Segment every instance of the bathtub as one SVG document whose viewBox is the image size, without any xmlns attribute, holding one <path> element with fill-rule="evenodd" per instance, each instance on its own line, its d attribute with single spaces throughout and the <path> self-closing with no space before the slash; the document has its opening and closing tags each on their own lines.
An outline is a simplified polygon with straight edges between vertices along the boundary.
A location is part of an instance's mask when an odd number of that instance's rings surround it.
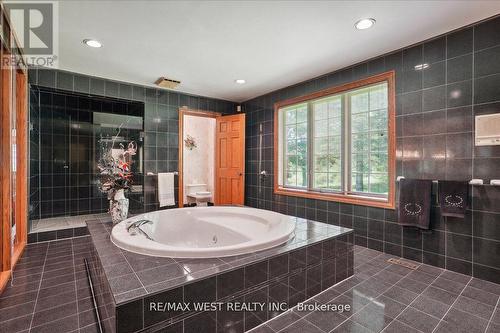
<svg viewBox="0 0 500 333">
<path fill-rule="evenodd" d="M 267 249 L 277 246 L 286 242 L 294 236 L 295 221 L 293 217 L 270 211 L 244 207 L 222 206 L 208 207 L 182 208 L 157 211 L 139 215 L 121 222 L 112 228 L 111 239 L 114 244 L 122 249 L 140 254 L 163 257 L 184 258 L 203 258 L 224 257 L 244 254 Z M 151 239 L 140 232 L 130 234 L 127 230 L 127 226 L 132 222 L 144 219 L 149 220 L 153 222 L 139 226 Z"/>
</svg>

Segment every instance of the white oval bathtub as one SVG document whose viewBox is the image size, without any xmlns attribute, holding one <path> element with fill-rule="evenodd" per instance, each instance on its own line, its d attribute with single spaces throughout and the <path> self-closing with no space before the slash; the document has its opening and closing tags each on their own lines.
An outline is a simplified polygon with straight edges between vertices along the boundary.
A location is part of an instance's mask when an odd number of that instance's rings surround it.
<svg viewBox="0 0 500 333">
<path fill-rule="evenodd" d="M 233 256 L 268 249 L 286 242 L 293 237 L 295 226 L 294 218 L 275 212 L 253 208 L 226 206 L 182 208 L 157 211 L 139 215 L 121 222 L 112 228 L 111 241 L 117 246 L 125 250 L 141 254 L 164 257 L 183 258 L 204 258 Z M 127 226 L 132 222 L 145 219 L 154 222 L 139 226 L 152 240 L 140 232 L 133 235 L 127 231 Z"/>
</svg>

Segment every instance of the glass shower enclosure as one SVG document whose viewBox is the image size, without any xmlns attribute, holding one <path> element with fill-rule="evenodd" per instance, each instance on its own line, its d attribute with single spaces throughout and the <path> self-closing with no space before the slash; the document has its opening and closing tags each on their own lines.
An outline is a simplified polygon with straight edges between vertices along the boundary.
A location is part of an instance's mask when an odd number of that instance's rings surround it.
<svg viewBox="0 0 500 333">
<path fill-rule="evenodd" d="M 30 202 L 30 232 L 38 232 L 84 225 L 84 219 L 92 219 L 91 215 L 106 213 L 109 207 L 108 198 L 98 188 L 99 171 L 97 167 L 103 144 L 107 142 L 114 142 L 113 149 L 119 149 L 122 145 L 126 147 L 133 140 L 137 145 L 137 155 L 133 156 L 134 185 L 128 195 L 131 211 L 142 209 L 144 103 L 89 95 L 82 95 L 65 91 L 43 88 L 35 88 L 37 98 L 32 99 L 38 103 L 38 112 L 30 112 L 34 116 L 29 120 L 33 128 L 38 128 L 39 137 L 29 135 L 34 147 L 39 139 L 36 152 L 39 156 L 30 156 L 31 164 L 39 163 L 38 177 L 30 172 L 31 186 L 31 193 L 38 192 L 37 202 Z M 40 126 L 33 126 L 38 121 Z"/>
</svg>

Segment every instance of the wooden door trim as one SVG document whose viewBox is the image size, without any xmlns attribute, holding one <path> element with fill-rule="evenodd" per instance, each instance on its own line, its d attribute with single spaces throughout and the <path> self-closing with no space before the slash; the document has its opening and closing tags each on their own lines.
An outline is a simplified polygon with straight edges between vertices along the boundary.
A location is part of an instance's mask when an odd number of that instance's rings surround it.
<svg viewBox="0 0 500 333">
<path fill-rule="evenodd" d="M 178 207 L 181 208 L 184 206 L 183 199 L 184 194 L 183 183 L 183 151 L 184 145 L 183 141 L 184 127 L 184 116 L 187 115 L 199 117 L 213 118 L 215 119 L 221 116 L 221 113 L 215 112 L 196 109 L 190 109 L 186 107 L 179 107 L 179 122 L 178 145 Z M 214 185 L 214 198 L 216 198 L 216 194 L 217 192 Z"/>
<path fill-rule="evenodd" d="M 245 138 L 246 132 L 245 134 L 246 126 L 246 114 L 244 113 L 235 114 L 222 116 L 218 117 L 227 119 L 230 118 L 242 118 L 242 126 L 241 133 L 243 149 L 241 150 L 242 156 L 242 172 L 243 174 L 242 179 L 241 194 L 244 202 L 245 196 L 244 198 L 245 188 L 245 167 L 246 163 L 245 156 L 246 149 Z M 219 196 L 221 192 L 219 188 L 219 166 L 218 166 L 220 159 L 220 151 L 218 141 L 218 128 L 216 131 L 216 143 L 215 148 L 216 152 L 215 173 L 216 182 L 215 180 L 215 188 L 217 195 L 215 195 L 215 204 L 218 205 L 220 204 L 220 198 Z"/>
<path fill-rule="evenodd" d="M 0 294 L 4 289 L 11 275 L 12 270 L 22 255 L 27 243 L 28 203 L 28 109 L 27 97 L 28 95 L 27 74 L 21 67 L 15 71 L 3 68 L 0 77 L 2 84 L 2 89 L 0 96 L 1 113 L 0 117 L 1 135 L 0 160 L 4 163 L 0 171 L 1 185 L 0 202 L 2 209 L 0 217 L 1 238 L 0 269 Z M 11 144 L 12 131 L 11 126 L 11 116 L 15 112 L 16 116 L 16 211 L 12 212 L 11 197 L 12 193 L 11 167 L 12 163 Z M 11 213 L 16 218 L 16 240 L 11 254 Z M 14 84 L 16 88 L 16 95 L 12 96 Z M 10 82 L 6 86 L 4 79 Z"/>
<path fill-rule="evenodd" d="M 1 198 L 0 197 L 1 211 L 0 215 L 1 223 L 1 254 L 1 263 L 0 271 L 10 271 L 11 267 L 11 247 L 10 243 L 11 217 L 11 179 L 11 137 L 12 133 L 11 128 L 11 114 L 12 72 L 11 68 L 2 68 L 0 76 L 1 84 L 0 105 L 1 103 L 0 120 L 1 133 L 0 142 L 0 159 L 2 166 L 0 170 Z M 9 54 L 8 49 L 2 48 L 2 57 Z M 7 281 L 0 281 L 2 288 Z"/>
<path fill-rule="evenodd" d="M 16 263 L 22 253 L 27 242 L 28 206 L 28 197 L 29 193 L 28 188 L 28 146 L 29 142 L 27 96 L 28 96 L 27 77 L 26 73 L 19 69 L 16 74 L 16 139 L 16 160 L 17 167 L 16 176 L 16 202 L 17 202 L 15 215 L 16 219 L 16 242 L 14 248 L 14 258 Z"/>
</svg>

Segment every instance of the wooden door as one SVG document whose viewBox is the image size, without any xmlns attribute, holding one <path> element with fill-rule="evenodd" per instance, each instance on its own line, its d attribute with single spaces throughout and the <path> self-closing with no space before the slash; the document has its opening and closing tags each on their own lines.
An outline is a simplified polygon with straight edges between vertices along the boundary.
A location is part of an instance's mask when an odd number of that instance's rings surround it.
<svg viewBox="0 0 500 333">
<path fill-rule="evenodd" d="M 235 115 L 216 117 L 216 184 L 215 203 L 219 205 L 244 205 L 244 199 L 245 141 L 245 114 L 239 114 Z"/>
</svg>

